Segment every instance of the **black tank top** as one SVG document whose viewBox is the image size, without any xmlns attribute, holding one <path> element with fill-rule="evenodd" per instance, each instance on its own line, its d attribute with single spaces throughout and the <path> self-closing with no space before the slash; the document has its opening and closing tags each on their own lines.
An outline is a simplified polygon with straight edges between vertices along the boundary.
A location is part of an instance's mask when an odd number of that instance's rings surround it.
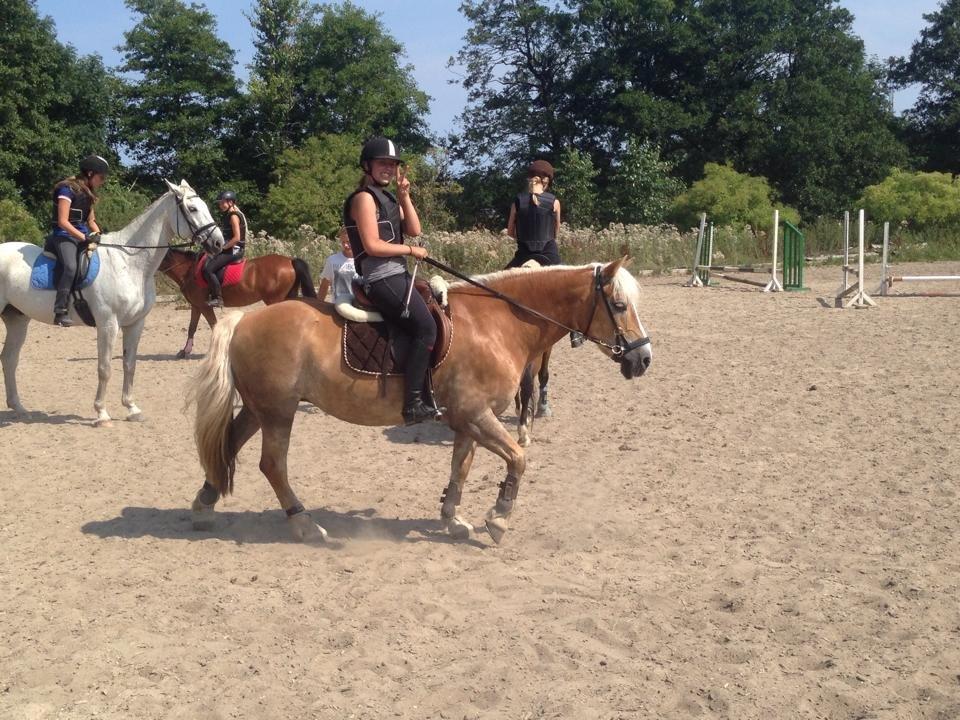
<svg viewBox="0 0 960 720">
<path fill-rule="evenodd" d="M 240 229 L 240 237 L 238 243 L 232 248 L 225 252 L 230 252 L 241 253 L 245 251 L 245 243 L 247 232 L 247 225 L 244 214 L 238 208 L 233 208 L 222 214 L 220 227 L 225 238 L 232 238 L 233 232 L 231 222 L 231 216 L 235 215 L 238 216 Z"/>
<path fill-rule="evenodd" d="M 554 205 L 556 197 L 552 193 L 546 192 L 539 194 L 537 204 L 532 203 L 532 194 L 528 192 L 518 194 L 514 202 L 516 210 L 516 230 L 518 244 L 522 250 L 531 253 L 540 253 L 551 241 L 555 240 L 556 231 L 554 215 Z"/>
<path fill-rule="evenodd" d="M 86 229 L 92 203 L 91 196 L 76 187 L 72 182 L 63 181 L 54 186 L 53 195 L 52 226 L 54 230 L 59 230 L 57 192 L 64 186 L 68 187 L 73 195 L 68 217 L 70 223 L 82 231 Z"/>
<path fill-rule="evenodd" d="M 356 270 L 362 276 L 370 275 L 374 265 L 378 266 L 395 262 L 403 271 L 406 267 L 404 260 L 399 257 L 384 258 L 368 256 L 363 246 L 355 220 L 351 217 L 350 209 L 353 198 L 360 192 L 367 192 L 373 197 L 376 207 L 379 238 L 386 242 L 403 244 L 404 240 L 399 203 L 393 194 L 381 188 L 369 185 L 354 191 L 345 202 L 343 212 L 343 220 L 353 252 Z M 366 273 L 363 268 L 366 259 L 368 267 Z"/>
</svg>

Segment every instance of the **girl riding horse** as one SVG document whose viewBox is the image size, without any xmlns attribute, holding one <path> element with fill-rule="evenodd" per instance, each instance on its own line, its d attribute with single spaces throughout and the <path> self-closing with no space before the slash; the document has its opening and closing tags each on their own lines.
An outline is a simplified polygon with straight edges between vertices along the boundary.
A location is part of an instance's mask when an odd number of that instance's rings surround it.
<svg viewBox="0 0 960 720">
<path fill-rule="evenodd" d="M 62 180 L 54 186 L 53 197 L 52 234 L 48 237 L 45 249 L 55 254 L 59 261 L 62 271 L 57 283 L 54 305 L 54 325 L 68 327 L 73 324 L 68 315 L 70 293 L 76 278 L 78 252 L 81 244 L 98 241 L 101 232 L 95 217 L 95 205 L 98 200 L 96 191 L 105 181 L 109 166 L 105 159 L 97 155 L 90 155 L 79 162 L 79 174 Z"/>
</svg>

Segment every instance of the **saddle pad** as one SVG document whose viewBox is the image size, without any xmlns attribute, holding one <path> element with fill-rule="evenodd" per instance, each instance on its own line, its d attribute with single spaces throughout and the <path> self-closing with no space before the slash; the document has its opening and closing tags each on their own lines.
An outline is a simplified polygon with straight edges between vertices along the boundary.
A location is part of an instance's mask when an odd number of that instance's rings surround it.
<svg viewBox="0 0 960 720">
<path fill-rule="evenodd" d="M 344 361 L 351 370 L 365 374 L 394 376 L 403 374 L 404 368 L 394 356 L 389 335 L 389 328 L 385 322 L 356 322 L 344 321 L 342 333 L 342 349 Z M 431 369 L 438 368 L 447 357 L 452 341 L 452 318 L 434 303 L 429 309 L 438 325 L 437 341 L 431 352 Z"/>
<path fill-rule="evenodd" d="M 30 284 L 32 288 L 44 290 L 52 290 L 56 288 L 55 281 L 55 270 L 58 261 L 45 254 L 40 254 L 34 263 L 31 273 Z M 95 250 L 90 260 L 87 272 L 80 287 L 84 289 L 90 286 L 96 278 L 99 272 L 100 266 L 99 250 Z"/>
<path fill-rule="evenodd" d="M 221 283 L 221 287 L 227 287 L 239 283 L 242 278 L 247 260 L 243 259 L 238 262 L 232 263 L 226 266 L 223 270 L 223 277 Z M 198 286 L 205 288 L 209 285 L 203 276 L 202 271 L 207 261 L 208 257 L 205 253 L 197 264 L 195 272 L 195 281 Z"/>
</svg>

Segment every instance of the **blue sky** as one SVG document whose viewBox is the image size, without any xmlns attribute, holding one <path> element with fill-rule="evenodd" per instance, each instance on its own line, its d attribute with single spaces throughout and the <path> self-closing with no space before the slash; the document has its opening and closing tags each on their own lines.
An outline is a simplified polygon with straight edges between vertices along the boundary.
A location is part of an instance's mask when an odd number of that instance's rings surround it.
<svg viewBox="0 0 960 720">
<path fill-rule="evenodd" d="M 466 97 L 462 88 L 448 81 L 457 79 L 456 69 L 447 69 L 447 60 L 461 48 L 467 24 L 458 11 L 459 0 L 354 0 L 354 4 L 380 14 L 388 31 L 406 47 L 406 62 L 413 66 L 416 82 L 432 97 L 429 124 L 434 133 L 444 134 L 454 129 L 456 117 L 465 105 Z M 115 48 L 123 42 L 123 33 L 133 25 L 133 17 L 121 0 L 88 0 L 78 12 L 76 0 L 37 0 L 38 11 L 54 19 L 60 40 L 72 45 L 82 54 L 98 52 L 109 67 L 120 63 Z M 906 55 L 925 24 L 921 15 L 937 10 L 940 0 L 842 0 L 841 4 L 855 14 L 854 30 L 863 38 L 868 54 L 883 60 L 892 55 Z M 217 17 L 219 34 L 235 49 L 239 76 L 246 77 L 246 66 L 252 59 L 251 32 L 243 11 L 251 4 L 242 0 L 208 0 L 204 3 Z M 894 97 L 895 108 L 900 112 L 914 102 L 916 91 L 905 90 Z"/>
</svg>

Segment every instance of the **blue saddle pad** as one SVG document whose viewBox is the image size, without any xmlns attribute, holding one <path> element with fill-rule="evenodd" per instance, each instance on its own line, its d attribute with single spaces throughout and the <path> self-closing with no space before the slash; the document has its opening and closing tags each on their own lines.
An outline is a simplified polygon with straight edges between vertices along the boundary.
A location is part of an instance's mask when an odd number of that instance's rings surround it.
<svg viewBox="0 0 960 720">
<path fill-rule="evenodd" d="M 58 261 L 42 253 L 36 260 L 32 269 L 30 283 L 33 288 L 44 290 L 55 290 L 54 272 Z M 97 276 L 100 268 L 99 250 L 95 250 L 90 260 L 88 271 L 82 283 L 81 288 L 86 288 L 90 286 Z"/>
</svg>

